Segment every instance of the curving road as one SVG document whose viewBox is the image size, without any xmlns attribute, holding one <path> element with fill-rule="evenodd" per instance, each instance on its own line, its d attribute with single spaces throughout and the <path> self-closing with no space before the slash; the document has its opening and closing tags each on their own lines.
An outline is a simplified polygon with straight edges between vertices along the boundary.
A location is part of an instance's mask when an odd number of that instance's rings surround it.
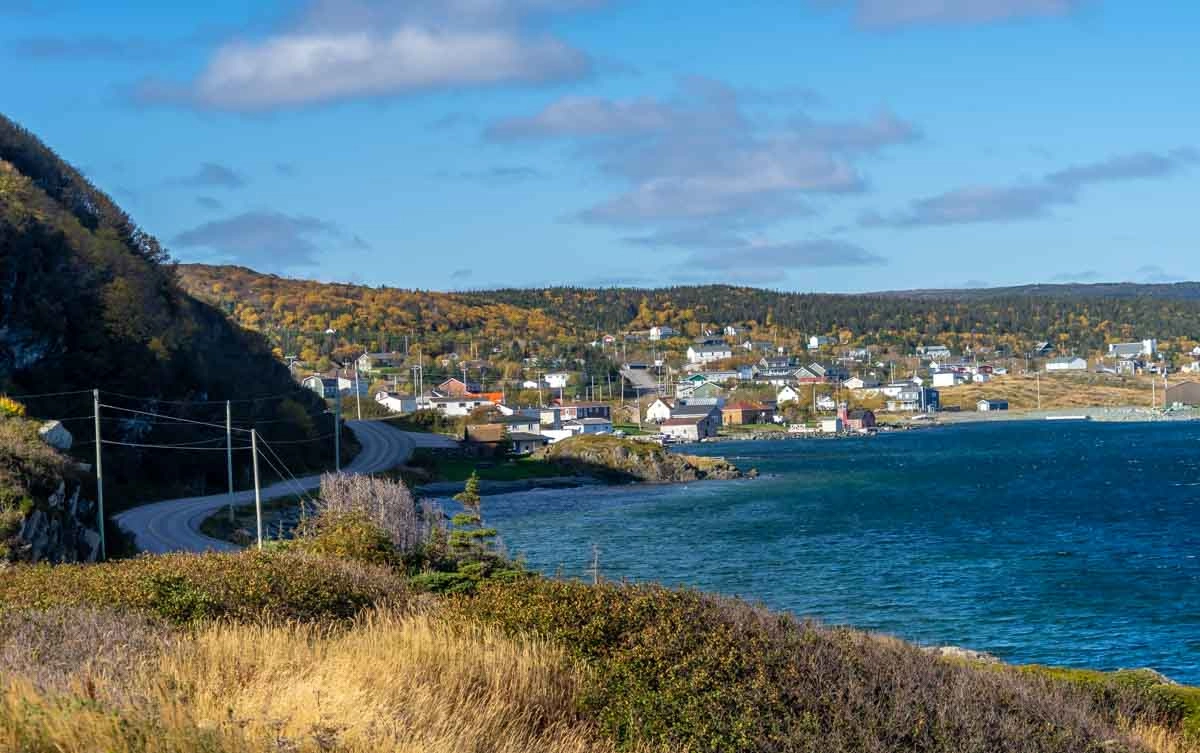
<svg viewBox="0 0 1200 753">
<path fill-rule="evenodd" d="M 206 536 L 198 531 L 202 521 L 229 503 L 229 494 L 222 493 L 200 497 L 189 497 L 145 504 L 119 513 L 114 518 L 121 528 L 133 535 L 138 549 L 145 552 L 162 553 L 181 551 L 199 552 L 209 550 L 227 551 L 239 549 L 235 544 Z M 417 447 L 444 448 L 458 446 L 455 441 L 445 436 L 402 431 L 382 421 L 347 421 L 361 446 L 360 453 L 342 469 L 346 473 L 367 474 L 384 471 L 407 461 Z M 298 490 L 297 482 L 288 479 L 260 489 L 263 500 L 296 494 Z M 234 504 L 239 505 L 253 503 L 255 492 L 251 489 L 234 492 Z M 299 485 L 306 489 L 319 487 L 320 474 L 298 478 Z"/>
</svg>

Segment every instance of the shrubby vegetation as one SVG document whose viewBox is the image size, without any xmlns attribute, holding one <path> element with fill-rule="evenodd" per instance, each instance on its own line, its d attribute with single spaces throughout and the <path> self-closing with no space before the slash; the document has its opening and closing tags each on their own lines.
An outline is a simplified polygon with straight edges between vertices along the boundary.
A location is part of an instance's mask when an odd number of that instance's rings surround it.
<svg viewBox="0 0 1200 753">
<path fill-rule="evenodd" d="M 807 622 L 735 600 L 652 585 L 565 582 L 538 577 L 506 562 L 485 522 L 476 482 L 468 484 L 449 530 L 440 511 L 423 508 L 396 481 L 327 477 L 320 511 L 298 538 L 264 552 L 148 557 L 97 566 L 18 566 L 0 576 L 0 674 L 8 684 L 0 696 L 0 747 L 38 752 L 145 751 L 164 749 L 186 753 L 297 751 L 407 751 L 516 753 L 520 751 L 756 751 L 980 753 L 1190 752 L 1200 750 L 1198 690 L 1169 686 L 1148 673 L 1108 675 L 986 665 L 941 658 L 895 639 Z"/>
</svg>

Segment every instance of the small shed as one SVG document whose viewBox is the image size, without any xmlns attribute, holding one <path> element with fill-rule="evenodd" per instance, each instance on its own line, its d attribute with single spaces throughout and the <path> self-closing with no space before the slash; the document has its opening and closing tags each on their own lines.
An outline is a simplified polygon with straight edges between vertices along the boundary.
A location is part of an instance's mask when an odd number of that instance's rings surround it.
<svg viewBox="0 0 1200 753">
<path fill-rule="evenodd" d="M 993 399 L 980 399 L 977 404 L 977 412 L 1007 411 L 1009 408 L 1009 404 L 1007 400 Z"/>
</svg>

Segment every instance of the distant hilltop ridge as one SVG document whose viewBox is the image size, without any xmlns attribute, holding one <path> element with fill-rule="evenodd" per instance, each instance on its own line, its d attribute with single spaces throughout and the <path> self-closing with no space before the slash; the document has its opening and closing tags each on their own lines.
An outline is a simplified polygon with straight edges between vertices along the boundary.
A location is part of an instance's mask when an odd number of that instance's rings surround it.
<svg viewBox="0 0 1200 753">
<path fill-rule="evenodd" d="M 179 280 L 189 293 L 216 306 L 244 327 L 266 334 L 282 354 L 309 363 L 324 353 L 343 359 L 363 353 L 399 350 L 407 342 L 420 342 L 424 355 L 452 354 L 468 360 L 502 354 L 518 359 L 554 352 L 563 357 L 587 358 L 593 342 L 614 346 L 617 335 L 645 335 L 647 339 L 671 339 L 659 349 L 685 349 L 688 341 L 703 337 L 719 337 L 740 353 L 779 348 L 802 349 L 811 341 L 838 346 L 888 346 L 909 352 L 921 345 L 940 344 L 958 350 L 1000 347 L 1019 354 L 1047 341 L 1067 352 L 1103 352 L 1109 343 L 1152 337 L 1164 341 L 1200 334 L 1200 283 L 1141 285 L 1133 283 L 1042 285 L 972 290 L 935 290 L 853 294 L 795 293 L 725 285 L 709 285 L 647 289 L 566 287 L 455 292 L 440 292 L 294 279 L 259 273 L 244 267 L 188 264 L 177 266 Z M 670 332 L 669 338 L 650 335 L 654 327 Z"/>
</svg>

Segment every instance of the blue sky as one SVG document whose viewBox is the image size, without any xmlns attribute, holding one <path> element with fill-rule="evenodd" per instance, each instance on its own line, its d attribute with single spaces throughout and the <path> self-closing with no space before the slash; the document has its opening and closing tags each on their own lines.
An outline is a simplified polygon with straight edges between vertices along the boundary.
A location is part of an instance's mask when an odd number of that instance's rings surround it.
<svg viewBox="0 0 1200 753">
<path fill-rule="evenodd" d="M 231 262 L 292 276 L 437 289 L 538 285 L 659 285 L 729 282 L 792 290 L 848 291 L 1098 280 L 1167 281 L 1196 278 L 1200 172 L 1200 59 L 1194 54 L 1200 3 L 1102 0 L 815 0 L 669 3 L 640 0 L 443 0 L 180 4 L 0 1 L 0 110 L 35 132 L 115 198 L 182 261 Z"/>
</svg>

